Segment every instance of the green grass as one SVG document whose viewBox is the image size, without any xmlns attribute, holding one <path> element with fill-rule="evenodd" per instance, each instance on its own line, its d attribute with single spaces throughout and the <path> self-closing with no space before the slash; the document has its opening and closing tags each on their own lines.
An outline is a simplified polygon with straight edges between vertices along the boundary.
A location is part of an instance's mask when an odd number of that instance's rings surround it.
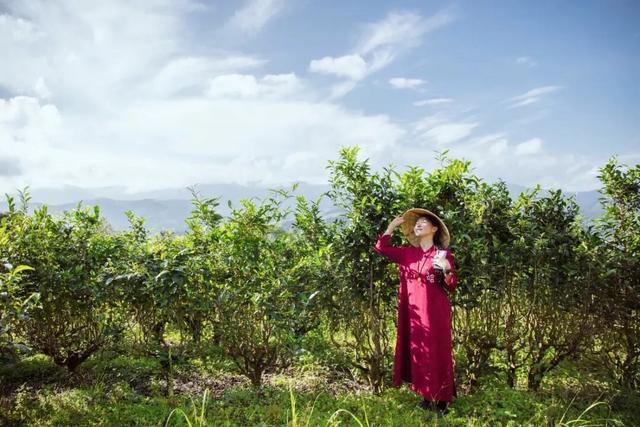
<svg viewBox="0 0 640 427">
<path fill-rule="evenodd" d="M 439 420 L 418 407 L 420 398 L 405 387 L 399 389 L 389 388 L 380 395 L 371 394 L 365 386 L 339 379 L 325 368 L 311 365 L 301 366 L 282 374 L 269 376 L 264 387 L 257 391 L 243 378 L 196 359 L 176 367 L 176 395 L 172 400 L 164 397 L 164 385 L 158 362 L 154 358 L 104 353 L 91 359 L 74 375 L 68 374 L 43 356 L 32 356 L 15 365 L 0 368 L 0 385 L 3 397 L 0 414 L 0 424 L 51 426 L 57 425 L 156 426 L 383 426 L 495 426 L 550 425 L 573 426 L 602 425 L 640 425 L 640 395 L 636 392 L 623 392 L 594 372 L 585 371 L 578 366 L 567 363 L 547 378 L 540 393 L 506 387 L 503 378 L 496 376 L 484 377 L 475 393 L 458 396 L 444 420 Z"/>
</svg>

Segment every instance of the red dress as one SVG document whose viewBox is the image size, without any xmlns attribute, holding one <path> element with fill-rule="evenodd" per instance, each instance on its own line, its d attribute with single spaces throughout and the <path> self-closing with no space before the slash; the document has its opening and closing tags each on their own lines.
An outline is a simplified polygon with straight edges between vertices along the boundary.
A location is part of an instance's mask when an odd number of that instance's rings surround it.
<svg viewBox="0 0 640 427">
<path fill-rule="evenodd" d="M 390 245 L 390 235 L 380 234 L 377 239 L 375 250 L 399 265 L 400 282 L 398 296 L 398 313 L 397 334 L 394 363 L 394 385 L 399 388 L 403 382 L 408 382 L 412 390 L 428 400 L 451 402 L 456 395 L 454 381 L 452 338 L 451 305 L 447 293 L 435 281 L 436 277 L 432 263 L 436 250 L 435 244 L 425 251 L 421 247 L 407 246 L 397 247 Z M 450 248 L 446 248 L 446 255 L 453 273 L 445 284 L 451 293 L 455 291 L 457 283 L 453 258 Z"/>
</svg>

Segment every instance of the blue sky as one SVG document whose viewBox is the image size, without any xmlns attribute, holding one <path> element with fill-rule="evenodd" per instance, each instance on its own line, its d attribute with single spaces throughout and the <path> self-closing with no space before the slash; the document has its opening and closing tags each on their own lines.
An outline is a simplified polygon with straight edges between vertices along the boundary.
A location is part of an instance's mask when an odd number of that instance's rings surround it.
<svg viewBox="0 0 640 427">
<path fill-rule="evenodd" d="M 375 169 L 392 163 L 401 170 L 408 165 L 434 168 L 436 151 L 448 149 L 453 156 L 470 160 L 477 174 L 491 181 L 501 178 L 511 183 L 579 190 L 597 189 L 597 170 L 612 154 L 628 165 L 640 162 L 640 2 L 630 0 L 513 2 L 509 1 L 368 1 L 252 0 L 231 2 L 176 0 L 113 1 L 100 3 L 76 1 L 0 1 L 0 191 L 8 192 L 20 187 L 123 186 L 131 190 L 177 187 L 199 183 L 260 181 L 267 185 L 294 181 L 327 183 L 326 161 L 337 158 L 339 147 L 358 144 Z"/>
</svg>

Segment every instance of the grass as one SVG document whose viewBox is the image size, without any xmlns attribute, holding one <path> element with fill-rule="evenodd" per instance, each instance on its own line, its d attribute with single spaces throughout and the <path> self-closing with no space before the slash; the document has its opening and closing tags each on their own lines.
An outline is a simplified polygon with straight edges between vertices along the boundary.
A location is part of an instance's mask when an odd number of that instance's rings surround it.
<svg viewBox="0 0 640 427">
<path fill-rule="evenodd" d="M 313 365 L 298 366 L 285 373 L 268 376 L 262 389 L 256 390 L 244 378 L 231 374 L 226 370 L 198 360 L 188 361 L 176 367 L 176 393 L 173 399 L 166 398 L 162 374 L 157 360 L 139 355 L 125 355 L 106 352 L 88 361 L 74 376 L 56 366 L 46 357 L 40 355 L 29 357 L 16 365 L 0 367 L 0 425 L 95 425 L 118 426 L 136 425 L 153 426 L 367 426 L 491 426 L 552 425 L 577 427 L 599 425 L 607 426 L 640 425 L 640 395 L 636 392 L 622 391 L 603 379 L 600 373 L 588 371 L 575 364 L 565 364 L 546 379 L 539 393 L 507 388 L 501 376 L 484 377 L 474 394 L 458 396 L 444 419 L 439 420 L 417 406 L 421 399 L 405 387 L 399 389 L 389 388 L 379 395 L 372 394 L 366 386 L 336 376 L 328 369 Z"/>
</svg>

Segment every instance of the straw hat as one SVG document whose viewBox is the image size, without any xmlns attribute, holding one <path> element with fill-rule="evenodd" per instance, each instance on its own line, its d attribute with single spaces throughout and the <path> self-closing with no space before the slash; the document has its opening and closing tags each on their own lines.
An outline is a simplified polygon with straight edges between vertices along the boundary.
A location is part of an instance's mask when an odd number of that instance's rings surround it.
<svg viewBox="0 0 640 427">
<path fill-rule="evenodd" d="M 414 227 L 418 218 L 422 216 L 426 216 L 432 220 L 434 224 L 438 229 L 434 237 L 434 243 L 439 244 L 445 249 L 449 247 L 450 239 L 450 234 L 444 222 L 435 214 L 427 209 L 417 208 L 413 208 L 406 211 L 402 216 L 404 218 L 404 222 L 400 226 L 402 231 L 405 236 L 414 247 L 419 247 L 419 240 L 414 231 Z"/>
</svg>

